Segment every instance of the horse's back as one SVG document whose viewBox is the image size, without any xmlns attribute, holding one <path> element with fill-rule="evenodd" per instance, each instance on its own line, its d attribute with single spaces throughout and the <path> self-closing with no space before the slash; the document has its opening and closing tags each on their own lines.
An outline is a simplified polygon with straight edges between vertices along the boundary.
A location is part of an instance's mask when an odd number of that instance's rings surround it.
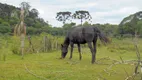
<svg viewBox="0 0 142 80">
<path fill-rule="evenodd" d="M 94 27 L 84 27 L 84 37 L 87 42 L 92 42 L 94 39 L 95 37 L 96 39 L 97 35 L 95 31 L 94 32 Z"/>
<path fill-rule="evenodd" d="M 84 39 L 82 33 L 82 28 L 80 27 L 76 27 L 72 29 L 69 33 L 69 37 L 72 42 L 77 43 L 84 42 Z"/>
<path fill-rule="evenodd" d="M 76 27 L 74 28 L 70 31 L 69 36 L 70 40 L 76 43 L 85 43 L 93 40 L 94 38 L 95 33 L 94 32 L 94 28 L 92 27 Z"/>
</svg>

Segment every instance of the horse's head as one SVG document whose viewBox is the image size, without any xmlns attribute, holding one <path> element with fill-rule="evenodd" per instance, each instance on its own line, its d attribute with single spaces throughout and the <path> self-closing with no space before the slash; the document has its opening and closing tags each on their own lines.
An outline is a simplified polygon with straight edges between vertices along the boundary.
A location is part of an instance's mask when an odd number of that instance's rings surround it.
<svg viewBox="0 0 142 80">
<path fill-rule="evenodd" d="M 67 50 L 68 46 L 66 45 L 61 44 L 61 57 L 64 58 L 65 58 L 67 53 L 68 53 L 68 48 Z"/>
</svg>

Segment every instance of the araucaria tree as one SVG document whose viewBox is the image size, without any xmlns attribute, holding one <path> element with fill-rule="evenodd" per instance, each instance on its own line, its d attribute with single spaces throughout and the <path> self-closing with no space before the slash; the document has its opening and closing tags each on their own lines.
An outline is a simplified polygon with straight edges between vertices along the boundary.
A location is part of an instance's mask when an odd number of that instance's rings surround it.
<svg viewBox="0 0 142 80">
<path fill-rule="evenodd" d="M 64 25 L 68 19 L 69 21 L 71 18 L 71 12 L 67 12 L 69 11 L 65 12 L 58 12 L 56 18 L 57 20 L 63 22 Z"/>
<path fill-rule="evenodd" d="M 22 2 L 20 5 L 21 6 L 21 10 L 20 10 L 20 17 L 19 18 L 21 18 L 19 19 L 19 23 L 18 24 L 17 23 L 14 30 L 14 34 L 15 36 L 20 36 L 21 39 L 21 51 L 20 51 L 22 55 L 22 59 L 24 55 L 24 40 L 25 40 L 25 36 L 26 36 L 26 27 L 24 22 L 24 18 L 29 15 L 29 9 L 30 9 L 30 5 L 27 2 Z M 18 15 L 15 15 L 18 16 Z M 17 14 L 18 14 L 18 13 Z"/>
<path fill-rule="evenodd" d="M 81 26 L 83 22 L 83 20 L 87 20 L 91 21 L 92 18 L 89 12 L 87 11 L 79 10 L 81 11 L 76 11 L 72 16 L 73 19 L 80 19 L 81 21 Z"/>
</svg>

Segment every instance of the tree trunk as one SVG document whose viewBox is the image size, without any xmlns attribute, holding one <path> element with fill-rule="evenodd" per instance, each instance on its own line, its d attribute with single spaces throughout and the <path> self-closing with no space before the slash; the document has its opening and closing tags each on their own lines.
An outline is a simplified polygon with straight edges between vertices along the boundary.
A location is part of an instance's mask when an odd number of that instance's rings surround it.
<svg viewBox="0 0 142 80">
<path fill-rule="evenodd" d="M 24 57 L 24 46 L 25 34 L 21 34 L 21 48 L 22 60 Z"/>
</svg>

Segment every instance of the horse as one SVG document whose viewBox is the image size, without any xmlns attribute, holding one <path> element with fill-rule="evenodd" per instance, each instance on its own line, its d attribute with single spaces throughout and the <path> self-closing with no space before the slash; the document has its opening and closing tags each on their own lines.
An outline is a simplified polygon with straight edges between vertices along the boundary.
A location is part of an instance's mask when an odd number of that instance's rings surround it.
<svg viewBox="0 0 142 80">
<path fill-rule="evenodd" d="M 71 50 L 69 59 L 73 58 L 72 57 L 73 50 L 74 46 L 74 44 L 77 44 L 78 48 L 79 56 L 80 61 L 82 58 L 80 44 L 84 44 L 87 43 L 89 48 L 90 48 L 90 50 L 92 54 L 92 59 L 91 63 L 93 64 L 95 62 L 96 58 L 96 44 L 98 36 L 100 37 L 98 38 L 102 41 L 101 42 L 105 44 L 110 42 L 108 38 L 104 35 L 102 31 L 101 31 L 95 26 L 77 26 L 79 27 L 74 27 L 70 30 L 68 32 L 64 40 L 63 44 L 61 44 L 61 57 L 63 60 L 66 56 L 68 52 L 68 48 L 69 44 L 71 46 Z M 93 41 L 93 45 L 92 47 L 92 43 Z"/>
</svg>

